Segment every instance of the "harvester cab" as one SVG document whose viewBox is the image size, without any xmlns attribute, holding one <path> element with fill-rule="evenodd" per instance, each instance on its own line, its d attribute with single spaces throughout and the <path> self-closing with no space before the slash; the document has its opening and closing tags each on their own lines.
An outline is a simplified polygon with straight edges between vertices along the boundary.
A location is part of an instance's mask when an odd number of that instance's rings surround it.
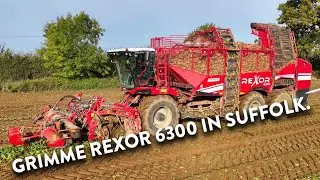
<svg viewBox="0 0 320 180">
<path fill-rule="evenodd" d="M 154 84 L 154 76 L 155 50 L 151 48 L 127 48 L 125 49 L 114 49 L 107 52 L 112 59 L 112 60 L 116 65 L 116 69 L 117 69 L 122 88 L 126 90 L 132 89 L 136 87 L 151 86 Z"/>
</svg>

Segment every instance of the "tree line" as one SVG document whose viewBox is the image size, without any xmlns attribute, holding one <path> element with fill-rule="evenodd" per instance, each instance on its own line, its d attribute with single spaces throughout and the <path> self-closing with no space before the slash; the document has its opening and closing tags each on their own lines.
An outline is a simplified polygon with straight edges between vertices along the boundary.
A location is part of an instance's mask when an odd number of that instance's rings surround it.
<svg viewBox="0 0 320 180">
<path fill-rule="evenodd" d="M 314 70 L 319 71 L 320 69 L 320 8 L 320 0 L 288 0 L 288 1 L 279 5 L 278 9 L 281 13 L 278 19 L 279 24 L 284 24 L 288 26 L 295 34 L 296 39 L 300 57 L 309 60 L 313 65 Z"/>
<path fill-rule="evenodd" d="M 98 44 L 99 41 L 105 30 L 101 27 L 97 21 L 84 12 L 74 15 L 68 14 L 65 16 L 58 17 L 55 21 L 47 23 L 43 30 L 45 39 L 41 48 L 35 53 L 16 53 L 8 49 L 4 45 L 0 46 L 0 82 L 31 79 L 50 76 L 62 78 L 73 79 L 99 78 L 110 77 L 114 70 L 114 66 L 110 61 L 107 55 Z"/>
</svg>

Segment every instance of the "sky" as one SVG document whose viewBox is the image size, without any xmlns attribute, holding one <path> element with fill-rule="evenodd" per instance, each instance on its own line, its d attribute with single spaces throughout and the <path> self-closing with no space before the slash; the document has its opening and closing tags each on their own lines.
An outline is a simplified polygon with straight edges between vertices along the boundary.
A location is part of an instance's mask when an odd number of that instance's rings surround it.
<svg viewBox="0 0 320 180">
<path fill-rule="evenodd" d="M 250 24 L 252 22 L 275 23 L 279 13 L 277 9 L 279 4 L 285 2 L 285 0 L 225 0 L 221 1 L 213 0 L 142 0 L 0 0 L 0 44 L 4 44 L 13 50 L 25 52 L 34 50 L 41 47 L 43 42 L 43 28 L 46 23 L 54 21 L 58 16 L 62 16 L 68 13 L 76 14 L 83 10 L 99 22 L 102 28 L 106 30 L 99 44 L 102 48 L 106 49 L 125 47 L 144 47 L 148 46 L 151 37 L 155 37 L 179 34 L 180 35 L 187 34 L 200 25 L 208 22 L 213 23 L 221 27 L 231 28 L 237 41 L 250 42 L 254 42 L 255 36 L 251 35 Z"/>
</svg>

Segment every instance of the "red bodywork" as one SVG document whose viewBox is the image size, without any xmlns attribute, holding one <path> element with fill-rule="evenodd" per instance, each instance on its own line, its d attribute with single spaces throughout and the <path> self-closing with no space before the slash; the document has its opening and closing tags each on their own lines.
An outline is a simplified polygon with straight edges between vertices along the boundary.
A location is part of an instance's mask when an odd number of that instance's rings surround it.
<svg viewBox="0 0 320 180">
<path fill-rule="evenodd" d="M 187 36 L 177 35 L 178 36 L 161 37 L 151 38 L 151 47 L 155 49 L 157 56 L 156 62 L 157 62 L 156 78 L 158 83 L 157 87 L 145 87 L 144 89 L 151 88 L 152 95 L 163 94 L 169 94 L 176 97 L 179 95 L 179 88 L 172 84 L 170 76 L 174 76 L 175 80 L 182 84 L 190 85 L 192 94 L 194 96 L 198 96 L 198 92 L 220 96 L 224 95 L 224 86 L 226 74 L 226 68 L 222 74 L 210 74 L 210 63 L 212 63 L 211 57 L 218 53 L 224 55 L 224 67 L 226 67 L 227 53 L 228 49 L 223 44 L 222 37 L 209 47 L 187 47 L 182 45 Z M 237 49 L 240 55 L 239 60 L 239 91 L 241 96 L 255 90 L 261 90 L 268 94 L 273 90 L 276 81 L 283 79 L 292 79 L 295 83 L 294 87 L 291 87 L 296 91 L 310 88 L 312 67 L 309 62 L 299 58 L 296 49 L 294 35 L 292 32 L 290 38 L 295 50 L 295 59 L 291 64 L 287 64 L 277 71 L 274 70 L 275 54 L 273 47 L 274 41 L 272 36 L 269 32 L 269 28 L 264 26 L 260 26 L 256 28 L 252 28 L 252 34 L 259 36 L 261 49 Z M 195 67 L 195 63 L 197 63 L 194 58 L 186 59 L 186 61 L 191 61 L 191 67 L 188 69 L 170 64 L 168 56 L 174 55 L 182 51 L 197 52 L 207 57 L 207 61 L 206 63 L 207 69 L 205 73 L 196 72 Z M 242 71 L 243 67 L 242 58 L 251 54 L 257 55 L 256 62 L 252 62 L 258 67 L 260 54 L 262 54 L 269 59 L 269 67 L 267 71 L 258 71 L 246 73 Z M 213 27 L 206 32 L 213 32 L 218 38 L 217 29 Z M 131 94 L 142 89 L 141 87 L 128 91 Z M 159 92 L 160 88 L 169 90 L 165 93 L 165 91 Z M 224 30 L 231 31 L 230 29 L 222 29 Z M 167 67 L 160 69 L 161 66 Z"/>
<path fill-rule="evenodd" d="M 39 139 L 45 139 L 49 147 L 62 147 L 68 144 L 66 142 L 71 140 L 71 143 L 76 139 L 81 137 L 75 137 L 75 134 L 81 134 L 84 128 L 88 131 L 87 136 L 89 141 L 100 140 L 101 137 L 96 136 L 95 132 L 99 125 L 101 125 L 101 120 L 105 118 L 104 122 L 109 123 L 107 116 L 116 116 L 120 118 L 124 118 L 124 127 L 126 132 L 137 133 L 141 131 L 141 124 L 139 115 L 137 109 L 128 106 L 128 105 L 119 103 L 109 104 L 101 97 L 93 97 L 91 101 L 83 109 L 83 104 L 77 103 L 73 98 L 68 104 L 66 108 L 68 112 L 62 113 L 52 108 L 45 108 L 44 111 L 37 116 L 37 121 L 33 126 L 13 127 L 8 127 L 8 139 L 10 143 L 15 146 L 25 145 L 29 142 L 35 141 Z M 76 120 L 83 127 L 81 128 L 76 125 Z M 74 96 L 74 98 L 81 98 L 82 94 L 78 96 Z M 69 95 L 64 97 L 70 97 Z"/>
</svg>

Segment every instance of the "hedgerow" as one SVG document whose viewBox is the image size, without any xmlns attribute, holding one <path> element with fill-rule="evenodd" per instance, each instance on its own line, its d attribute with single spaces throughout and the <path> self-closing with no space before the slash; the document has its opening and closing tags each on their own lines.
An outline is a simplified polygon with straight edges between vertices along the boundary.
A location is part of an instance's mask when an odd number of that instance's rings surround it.
<svg viewBox="0 0 320 180">
<path fill-rule="evenodd" d="M 1 84 L 0 85 L 0 90 L 3 92 L 26 92 L 35 91 L 58 90 L 79 90 L 96 89 L 115 88 L 119 87 L 119 83 L 117 78 L 113 77 L 114 78 L 107 78 L 99 79 L 101 78 L 80 79 L 74 80 L 59 78 L 50 77 L 46 77 L 46 78 L 35 79 L 31 79 L 19 81 L 15 81 L 5 82 Z"/>
<path fill-rule="evenodd" d="M 36 54 L 30 53 L 16 53 L 8 49 L 0 53 L 0 82 L 11 81 L 23 80 L 30 79 L 41 78 L 46 76 L 50 76 L 50 72 L 44 68 L 44 62 L 42 58 Z"/>
</svg>

